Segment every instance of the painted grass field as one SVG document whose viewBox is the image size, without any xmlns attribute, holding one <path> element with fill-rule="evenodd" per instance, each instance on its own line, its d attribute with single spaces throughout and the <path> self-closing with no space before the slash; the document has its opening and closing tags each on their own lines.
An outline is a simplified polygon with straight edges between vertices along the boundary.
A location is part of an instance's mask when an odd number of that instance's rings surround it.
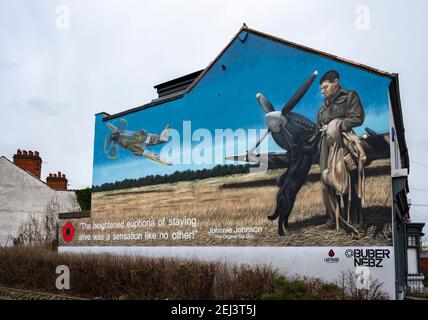
<svg viewBox="0 0 428 320">
<path fill-rule="evenodd" d="M 368 224 L 365 237 L 361 239 L 353 239 L 351 234 L 343 230 L 330 229 L 325 223 L 326 219 L 321 196 L 321 185 L 319 181 L 319 169 L 314 165 L 306 182 L 299 192 L 290 219 L 290 226 L 287 234 L 279 238 L 277 234 L 277 221 L 271 221 L 266 218 L 275 208 L 277 188 L 273 181 L 283 170 L 270 171 L 266 173 L 253 173 L 185 182 L 181 182 L 137 188 L 93 193 L 92 198 L 92 222 L 114 222 L 125 221 L 125 228 L 108 230 L 109 234 L 118 233 L 137 232 L 141 233 L 152 232 L 157 234 L 156 238 L 129 241 L 99 242 L 88 241 L 87 244 L 106 245 L 139 245 L 152 246 L 156 245 L 217 246 L 336 246 L 391 245 L 391 180 L 389 172 L 389 161 L 378 161 L 371 164 L 366 170 L 366 203 L 363 209 Z M 126 228 L 126 221 L 146 221 L 155 220 L 155 227 Z M 232 232 L 209 234 L 210 228 L 232 228 Z M 249 227 L 258 232 L 248 232 L 234 233 L 236 227 Z M 188 222 L 188 226 L 168 225 L 170 219 L 177 223 Z M 183 234 L 174 233 L 178 231 L 189 232 L 187 236 L 194 239 L 183 239 Z M 165 226 L 157 226 L 158 220 L 166 218 Z M 168 239 L 159 239 L 159 233 L 168 233 Z M 196 219 L 196 227 L 192 226 L 189 219 Z M 72 245 L 83 245 L 73 241 Z M 177 237 L 182 239 L 173 239 L 173 233 Z"/>
</svg>

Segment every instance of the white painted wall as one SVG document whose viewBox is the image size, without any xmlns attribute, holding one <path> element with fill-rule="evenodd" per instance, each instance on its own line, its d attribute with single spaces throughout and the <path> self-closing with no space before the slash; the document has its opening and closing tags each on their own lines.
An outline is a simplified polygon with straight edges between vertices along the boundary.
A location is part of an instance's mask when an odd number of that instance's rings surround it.
<svg viewBox="0 0 428 320">
<path fill-rule="evenodd" d="M 395 122 L 392 110 L 390 98 L 389 94 L 388 93 L 389 108 L 390 134 L 390 146 L 391 154 L 390 152 L 392 174 L 394 175 L 394 171 L 396 171 L 402 169 L 401 162 L 400 158 L 401 159 L 399 146 L 398 142 L 397 133 L 395 126 Z M 392 132 L 392 128 L 393 128 L 395 132 L 395 137 L 393 142 L 393 138 L 391 134 Z"/>
<path fill-rule="evenodd" d="M 11 236 L 16 236 L 19 227 L 27 218 L 33 214 L 38 214 L 42 215 L 45 211 L 50 202 L 57 202 L 60 206 L 60 212 L 81 211 L 74 191 L 58 191 L 53 189 L 35 177 L 16 166 L 10 161 L 4 157 L 0 157 L 0 245 L 5 245 Z"/>
<path fill-rule="evenodd" d="M 261 265 L 269 265 L 280 272 L 289 276 L 312 277 L 319 278 L 325 281 L 340 283 L 342 274 L 350 271 L 358 273 L 362 272 L 362 268 L 355 267 L 353 258 L 349 258 L 346 253 L 349 249 L 390 249 L 389 259 L 382 260 L 382 267 L 374 267 L 366 268 L 368 284 L 372 281 L 377 280 L 383 284 L 381 290 L 387 293 L 390 299 L 395 300 L 395 276 L 394 247 L 379 247 L 192 247 L 115 247 L 111 246 L 101 247 L 84 247 L 60 246 L 58 249 L 60 253 L 105 253 L 123 255 L 154 257 L 169 257 L 187 259 L 196 259 L 206 261 L 218 261 L 232 264 Z M 335 250 L 335 257 L 339 259 L 338 263 L 325 263 L 324 258 L 329 258 L 328 253 L 331 249 Z"/>
<path fill-rule="evenodd" d="M 419 263 L 417 255 L 417 249 L 415 248 L 408 248 L 407 252 L 408 264 L 408 274 L 418 274 L 418 263 Z"/>
</svg>

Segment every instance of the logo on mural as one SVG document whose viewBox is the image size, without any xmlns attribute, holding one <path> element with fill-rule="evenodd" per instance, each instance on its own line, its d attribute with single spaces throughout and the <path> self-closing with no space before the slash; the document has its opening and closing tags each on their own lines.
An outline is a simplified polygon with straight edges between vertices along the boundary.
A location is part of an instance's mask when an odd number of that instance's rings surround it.
<svg viewBox="0 0 428 320">
<path fill-rule="evenodd" d="M 345 252 L 345 256 L 348 258 L 354 258 L 354 267 L 371 267 L 382 268 L 384 259 L 390 259 L 390 249 L 347 249 Z"/>
<path fill-rule="evenodd" d="M 329 263 L 337 263 L 339 262 L 339 258 L 334 256 L 336 255 L 333 249 L 330 249 L 328 252 L 328 257 L 326 257 L 324 258 L 324 262 Z"/>
</svg>

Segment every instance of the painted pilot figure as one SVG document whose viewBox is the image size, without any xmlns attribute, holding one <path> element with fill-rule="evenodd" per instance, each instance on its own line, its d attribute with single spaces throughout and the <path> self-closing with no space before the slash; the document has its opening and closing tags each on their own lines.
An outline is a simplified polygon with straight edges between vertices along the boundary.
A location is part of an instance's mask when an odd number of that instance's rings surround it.
<svg viewBox="0 0 428 320">
<path fill-rule="evenodd" d="M 348 222 L 356 222 L 358 226 L 363 227 L 364 225 L 361 200 L 364 187 L 364 169 L 365 154 L 363 154 L 364 159 L 359 159 L 358 149 L 361 150 L 361 146 L 358 138 L 353 132 L 353 128 L 360 126 L 363 123 L 365 115 L 359 96 L 355 91 L 345 89 L 341 87 L 339 82 L 340 78 L 337 71 L 333 70 L 324 74 L 320 80 L 320 88 L 324 101 L 317 115 L 316 131 L 319 139 L 321 179 L 323 187 L 323 198 L 329 225 L 334 225 L 335 220 L 338 228 L 337 205 L 340 209 L 340 200 L 338 197 L 339 192 L 329 184 L 325 183 L 323 173 L 328 173 L 334 160 L 332 153 L 333 146 L 339 145 L 341 148 L 341 158 L 348 173 L 347 177 L 349 180 L 347 196 L 343 198 L 344 206 L 348 213 Z M 333 143 L 332 138 L 326 133 L 331 132 L 332 125 L 337 129 L 339 142 Z M 352 134 L 353 144 L 357 148 L 352 148 L 352 143 L 345 144 L 345 136 L 350 137 Z"/>
</svg>

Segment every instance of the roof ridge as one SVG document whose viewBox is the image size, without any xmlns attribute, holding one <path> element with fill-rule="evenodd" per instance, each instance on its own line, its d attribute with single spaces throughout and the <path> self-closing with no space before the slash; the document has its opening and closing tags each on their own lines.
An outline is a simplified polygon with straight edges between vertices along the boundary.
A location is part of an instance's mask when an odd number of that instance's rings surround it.
<svg viewBox="0 0 428 320">
<path fill-rule="evenodd" d="M 109 120 L 131 113 L 135 112 L 167 102 L 181 98 L 192 90 L 209 71 L 236 39 L 242 31 L 246 31 L 273 41 L 279 42 L 286 45 L 305 51 L 322 56 L 340 63 L 343 63 L 362 70 L 382 76 L 393 78 L 397 74 L 384 71 L 347 59 L 319 50 L 309 47 L 275 36 L 250 28 L 244 23 L 239 30 L 231 39 L 223 49 L 215 57 L 208 65 L 206 68 L 202 69 L 200 73 L 187 88 L 175 96 L 168 99 L 162 100 L 154 99 L 149 102 L 139 106 L 131 108 L 121 112 L 111 115 L 105 112 L 96 113 L 99 114 L 104 113 L 107 115 L 103 118 L 103 122 Z"/>
<path fill-rule="evenodd" d="M 245 29 L 249 32 L 251 32 L 261 36 L 267 38 L 289 45 L 297 48 L 302 50 L 311 52 L 315 54 L 321 55 L 327 58 L 359 68 L 364 69 L 367 71 L 375 73 L 384 76 L 393 77 L 395 73 L 385 71 L 360 63 L 356 62 L 352 60 L 340 57 L 336 55 L 331 54 L 327 52 L 316 49 L 306 46 L 275 36 L 253 29 L 247 27 L 243 29 Z"/>
</svg>

